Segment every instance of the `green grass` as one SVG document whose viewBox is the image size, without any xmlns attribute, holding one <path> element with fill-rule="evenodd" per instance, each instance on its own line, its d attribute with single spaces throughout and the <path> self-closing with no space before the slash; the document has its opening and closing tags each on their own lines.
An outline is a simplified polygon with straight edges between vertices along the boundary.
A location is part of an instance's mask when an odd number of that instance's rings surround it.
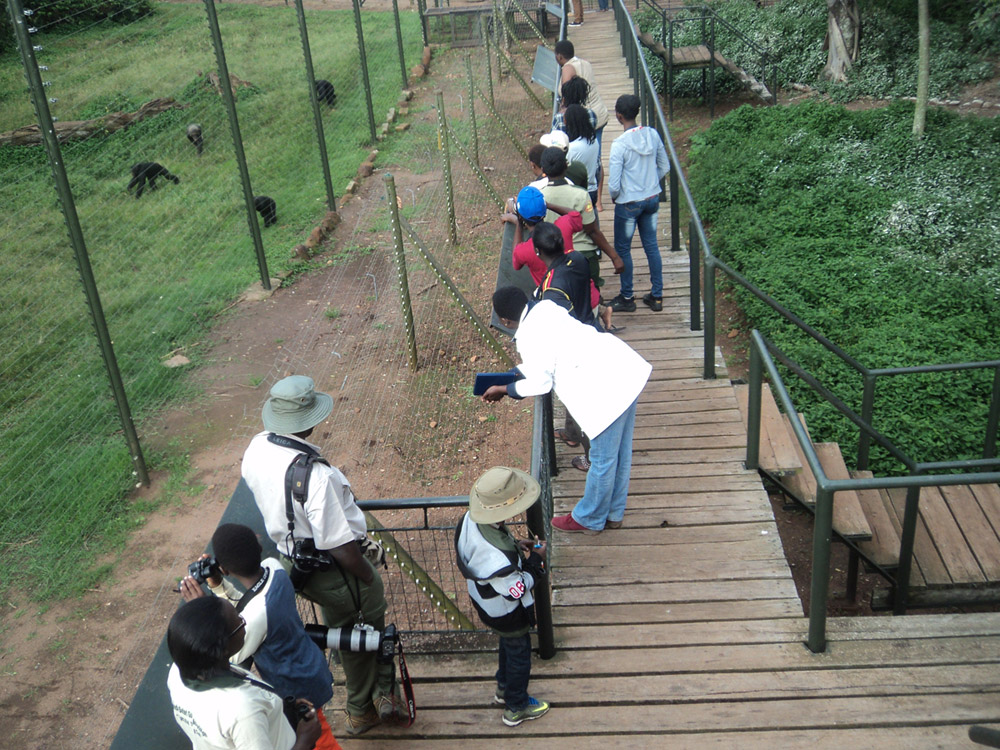
<svg viewBox="0 0 1000 750">
<path fill-rule="evenodd" d="M 207 332 L 236 295 L 260 278 L 228 123 L 221 99 L 205 83 L 205 75 L 217 67 L 202 6 L 158 4 L 153 15 L 121 27 L 108 24 L 38 36 L 54 116 L 64 121 L 89 118 L 169 95 L 184 106 L 115 133 L 61 145 L 64 160 L 125 389 L 139 428 L 167 402 L 190 394 L 184 368 L 165 368 L 160 362 L 180 351 L 198 366 Z M 126 499 L 136 482 L 90 319 L 44 149 L 37 147 L 1 147 L 0 152 L 0 205 L 7 207 L 0 231 L 0 277 L 4 287 L 0 316 L 0 425 L 5 439 L 0 458 L 0 562 L 22 573 L 0 582 L 0 593 L 17 585 L 39 598 L 82 591 L 108 570 L 93 563 L 119 546 L 147 511 Z M 294 8 L 217 6 L 230 72 L 252 85 L 239 89 L 237 112 L 254 192 L 277 200 L 278 224 L 261 232 L 270 274 L 311 267 L 289 261 L 290 250 L 323 217 L 325 195 Z M 315 75 L 335 83 L 338 107 L 324 111 L 324 127 L 335 191 L 346 185 L 371 147 L 352 13 L 333 11 L 308 14 Z M 392 13 L 363 12 L 370 72 L 374 111 L 379 118 L 396 102 L 401 86 Z M 18 57 L 0 56 L 0 132 L 35 122 Z M 156 160 L 180 177 L 180 184 L 164 183 L 138 200 L 125 193 L 130 164 Z M 402 13 L 407 61 L 418 58 L 420 41 L 416 14 Z M 205 134 L 205 153 L 199 158 L 183 134 L 188 122 L 200 122 Z M 174 462 L 169 453 L 150 462 Z"/>
<path fill-rule="evenodd" d="M 692 140 L 691 185 L 702 218 L 711 225 L 713 252 L 870 369 L 991 360 L 997 358 L 996 335 L 1000 323 L 1000 119 L 958 116 L 936 108 L 929 111 L 926 137 L 918 143 L 912 137 L 913 104 L 902 102 L 885 108 L 853 112 L 838 105 L 812 102 L 786 107 L 738 109 Z M 981 458 L 993 374 L 981 370 L 955 374 L 934 374 L 880 379 L 876 393 L 875 426 L 919 462 Z M 737 289 L 736 296 L 752 323 L 859 413 L 862 391 L 861 377 L 749 295 Z M 857 442 L 857 430 L 793 376 L 791 389 L 817 440 L 836 440 L 851 461 Z M 898 473 L 902 467 L 878 451 L 872 453 L 877 471 Z"/>
</svg>

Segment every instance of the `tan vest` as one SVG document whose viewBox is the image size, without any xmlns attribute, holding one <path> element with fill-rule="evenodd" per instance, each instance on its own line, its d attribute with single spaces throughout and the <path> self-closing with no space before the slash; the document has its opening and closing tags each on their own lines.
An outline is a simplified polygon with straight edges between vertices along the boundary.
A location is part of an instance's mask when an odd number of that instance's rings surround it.
<svg viewBox="0 0 1000 750">
<path fill-rule="evenodd" d="M 575 56 L 565 64 L 572 66 L 577 75 L 586 80 L 589 85 L 589 92 L 586 106 L 594 111 L 597 119 L 597 129 L 605 126 L 609 120 L 609 112 L 602 100 L 596 86 L 591 63 Z"/>
</svg>

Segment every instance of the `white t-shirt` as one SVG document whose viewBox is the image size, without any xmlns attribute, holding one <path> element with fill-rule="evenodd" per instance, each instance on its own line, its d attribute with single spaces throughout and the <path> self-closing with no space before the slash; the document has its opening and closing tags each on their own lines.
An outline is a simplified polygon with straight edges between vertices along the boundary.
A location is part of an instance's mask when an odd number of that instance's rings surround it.
<svg viewBox="0 0 1000 750">
<path fill-rule="evenodd" d="M 226 675 L 203 686 L 182 680 L 177 665 L 171 664 L 167 682 L 176 721 L 192 742 L 193 750 L 291 750 L 296 740 L 296 736 L 283 712 L 282 701 L 276 694 L 255 686 L 235 675 Z M 243 670 L 233 667 L 234 671 L 247 675 Z"/>
<path fill-rule="evenodd" d="M 587 167 L 588 181 L 587 188 L 588 192 L 595 192 L 597 188 L 597 172 L 600 156 L 600 148 L 596 139 L 590 142 L 583 138 L 578 138 L 569 143 L 567 161 L 580 161 Z"/>
<path fill-rule="evenodd" d="M 339 469 L 318 463 L 313 465 L 309 480 L 308 497 L 304 506 L 292 499 L 296 540 L 312 538 L 318 550 L 330 550 L 366 536 L 365 516 L 356 503 L 348 481 Z M 288 533 L 285 497 L 285 477 L 288 467 L 300 451 L 274 444 L 267 440 L 268 431 L 263 431 L 253 438 L 244 455 L 241 470 L 242 475 L 253 494 L 264 521 L 269 536 L 276 544 L 280 552 L 290 556 L 292 550 L 286 539 Z M 298 438 L 285 435 L 318 451 L 318 447 Z"/>
</svg>

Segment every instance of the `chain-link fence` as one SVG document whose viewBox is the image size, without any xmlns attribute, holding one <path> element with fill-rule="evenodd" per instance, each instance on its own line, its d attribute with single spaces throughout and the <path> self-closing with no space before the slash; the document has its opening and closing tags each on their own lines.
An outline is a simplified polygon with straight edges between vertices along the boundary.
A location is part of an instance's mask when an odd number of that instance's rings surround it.
<svg viewBox="0 0 1000 750">
<path fill-rule="evenodd" d="M 2 344 L 0 486 L 4 486 L 0 540 L 5 568 L 16 556 L 18 576 L 5 576 L 3 587 L 30 582 L 34 595 L 87 588 L 96 574 L 94 552 L 134 523 L 124 498 L 143 475 L 141 452 L 121 435 L 129 430 L 112 394 L 125 398 L 138 425 L 171 399 L 188 394 L 185 371 L 203 356 L 206 331 L 249 285 L 298 267 L 290 252 L 324 216 L 330 191 L 321 158 L 302 40 L 307 29 L 315 75 L 319 109 L 332 183 L 339 191 L 353 177 L 403 87 L 403 70 L 420 60 L 422 41 L 417 13 L 355 8 L 320 12 L 238 5 L 157 4 L 124 23 L 30 25 L 45 14 L 9 1 L 16 31 L 24 31 L 24 68 L 11 52 L 3 57 L 0 84 L 0 205 L 4 206 L 0 261 Z M 217 53 L 224 54 L 235 98 L 245 171 L 238 162 Z M 31 97 L 50 111 L 61 154 L 54 167 L 46 159 L 44 114 L 39 134 Z M 113 347 L 116 363 L 105 368 L 91 315 L 106 322 L 106 354 Z M 274 199 L 277 215 L 247 211 L 246 195 Z M 78 216 L 77 243 L 69 243 L 61 211 Z M 219 37 L 206 28 L 206 8 L 218 17 Z M 53 171 L 65 174 L 65 188 L 53 196 Z M 89 299 L 81 292 L 80 277 L 93 272 Z M 25 72 L 41 84 L 25 91 Z M 113 387 L 113 370 L 120 371 L 121 389 Z"/>
</svg>

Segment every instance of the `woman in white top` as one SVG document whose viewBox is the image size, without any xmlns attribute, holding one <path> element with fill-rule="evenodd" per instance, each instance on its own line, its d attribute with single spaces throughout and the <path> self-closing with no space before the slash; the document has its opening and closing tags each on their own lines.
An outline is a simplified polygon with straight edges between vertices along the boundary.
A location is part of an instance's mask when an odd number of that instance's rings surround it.
<svg viewBox="0 0 1000 750">
<path fill-rule="evenodd" d="M 586 165 L 588 177 L 587 189 L 596 211 L 600 212 L 602 208 L 600 201 L 603 184 L 603 175 L 600 166 L 600 146 L 596 138 L 596 133 L 585 108 L 577 104 L 568 106 L 564 118 L 565 131 L 570 141 L 567 156 L 567 161 L 579 161 Z"/>
</svg>

